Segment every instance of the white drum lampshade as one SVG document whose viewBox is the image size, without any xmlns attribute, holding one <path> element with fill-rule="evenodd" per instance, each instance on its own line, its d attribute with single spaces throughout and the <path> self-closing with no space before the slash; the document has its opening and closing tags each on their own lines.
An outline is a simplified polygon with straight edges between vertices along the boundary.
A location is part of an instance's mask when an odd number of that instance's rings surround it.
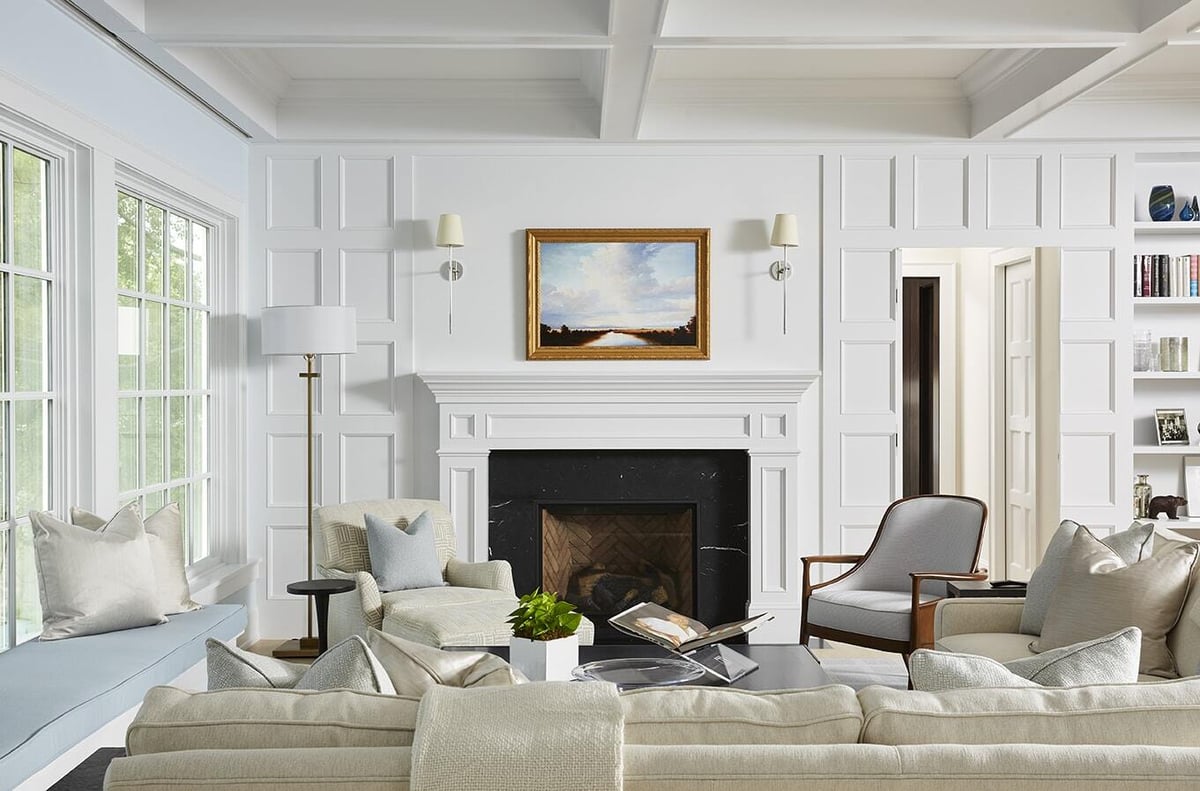
<svg viewBox="0 0 1200 791">
<path fill-rule="evenodd" d="M 263 309 L 261 320 L 261 342 L 263 355 L 303 355 L 350 354 L 357 352 L 356 312 L 354 307 L 310 305 L 268 307 Z"/>
</svg>

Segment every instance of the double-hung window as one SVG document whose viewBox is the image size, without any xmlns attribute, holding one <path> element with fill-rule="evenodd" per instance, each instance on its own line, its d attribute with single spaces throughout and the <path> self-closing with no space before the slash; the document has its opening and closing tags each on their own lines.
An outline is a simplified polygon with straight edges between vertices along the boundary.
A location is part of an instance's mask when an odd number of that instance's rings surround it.
<svg viewBox="0 0 1200 791">
<path fill-rule="evenodd" d="M 27 515 L 30 511 L 49 509 L 56 498 L 52 453 L 58 422 L 57 371 L 52 370 L 52 308 L 55 304 L 58 268 L 52 244 L 50 187 L 54 161 L 15 140 L 0 136 L 0 650 L 37 635 L 42 627 L 31 531 Z"/>
<path fill-rule="evenodd" d="M 117 194 L 118 487 L 121 503 L 137 502 L 146 516 L 173 501 L 178 504 L 184 520 L 188 565 L 194 565 L 212 554 L 209 518 L 212 481 L 208 429 L 212 395 L 209 383 L 208 330 L 210 315 L 209 263 L 215 249 L 214 228 L 182 210 L 123 188 Z"/>
</svg>

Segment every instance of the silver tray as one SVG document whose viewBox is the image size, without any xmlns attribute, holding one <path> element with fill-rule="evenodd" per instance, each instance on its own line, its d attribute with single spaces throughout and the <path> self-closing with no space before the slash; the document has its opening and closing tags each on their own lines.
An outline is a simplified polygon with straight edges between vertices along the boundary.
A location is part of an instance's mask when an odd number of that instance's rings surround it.
<svg viewBox="0 0 1200 791">
<path fill-rule="evenodd" d="M 696 681 L 705 675 L 704 669 L 694 663 L 679 659 L 665 658 L 618 658 L 593 661 L 574 668 L 571 675 L 578 681 L 604 681 L 613 683 L 622 690 L 646 687 L 680 685 Z"/>
</svg>

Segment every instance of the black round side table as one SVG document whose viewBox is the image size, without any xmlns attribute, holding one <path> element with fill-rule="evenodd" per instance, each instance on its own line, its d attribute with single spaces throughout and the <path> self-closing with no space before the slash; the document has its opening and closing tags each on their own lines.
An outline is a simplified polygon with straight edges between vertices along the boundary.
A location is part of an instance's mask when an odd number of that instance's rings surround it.
<svg viewBox="0 0 1200 791">
<path fill-rule="evenodd" d="M 317 618 L 318 640 L 318 653 L 323 653 L 328 649 L 327 636 L 327 627 L 329 599 L 331 595 L 353 591 L 357 585 L 354 581 L 337 579 L 311 579 L 288 584 L 286 588 L 288 593 L 296 595 L 312 596 L 315 601 Z"/>
</svg>

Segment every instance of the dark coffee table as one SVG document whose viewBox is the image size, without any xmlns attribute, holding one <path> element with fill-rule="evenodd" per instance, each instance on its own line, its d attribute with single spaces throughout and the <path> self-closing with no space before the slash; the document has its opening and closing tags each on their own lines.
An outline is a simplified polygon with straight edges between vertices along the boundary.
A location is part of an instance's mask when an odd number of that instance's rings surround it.
<svg viewBox="0 0 1200 791">
<path fill-rule="evenodd" d="M 746 644 L 726 646 L 759 663 L 759 668 L 732 684 L 728 684 L 709 675 L 694 684 L 713 686 L 729 686 L 733 688 L 758 691 L 808 688 L 837 683 L 827 675 L 807 646 L 794 644 L 780 645 Z M 604 659 L 673 656 L 669 652 L 650 643 L 582 646 L 578 649 L 580 664 Z M 507 646 L 492 646 L 473 650 L 484 650 L 508 659 Z"/>
</svg>

